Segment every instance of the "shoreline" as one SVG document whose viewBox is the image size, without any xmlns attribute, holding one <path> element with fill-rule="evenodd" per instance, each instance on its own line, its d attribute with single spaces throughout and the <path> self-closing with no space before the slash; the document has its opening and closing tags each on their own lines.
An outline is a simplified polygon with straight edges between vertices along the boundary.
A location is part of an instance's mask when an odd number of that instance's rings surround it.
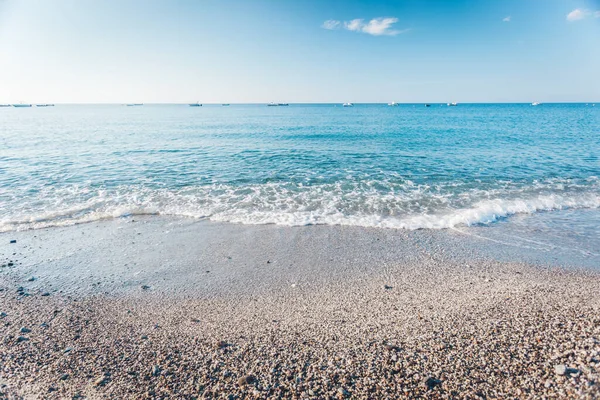
<svg viewBox="0 0 600 400">
<path fill-rule="evenodd" d="M 600 394 L 600 273 L 591 269 L 563 268 L 493 260 L 471 251 L 473 243 L 455 233 L 384 231 L 376 229 L 318 226 L 305 227 L 247 226 L 162 218 L 134 219 L 68 227 L 0 234 L 2 259 L 12 259 L 13 265 L 0 270 L 0 333 L 4 343 L 0 348 L 0 391 L 8 398 L 68 398 L 78 395 L 88 398 L 267 398 L 404 398 L 412 397 L 441 398 L 538 398 L 546 395 L 563 398 L 594 398 Z"/>
</svg>

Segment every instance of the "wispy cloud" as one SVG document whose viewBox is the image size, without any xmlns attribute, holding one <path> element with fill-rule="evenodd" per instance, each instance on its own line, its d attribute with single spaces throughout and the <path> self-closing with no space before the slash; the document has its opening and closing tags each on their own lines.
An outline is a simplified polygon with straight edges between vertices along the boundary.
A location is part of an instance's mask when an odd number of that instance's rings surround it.
<svg viewBox="0 0 600 400">
<path fill-rule="evenodd" d="M 347 21 L 329 20 L 325 21 L 322 25 L 323 29 L 334 30 L 342 27 L 347 30 L 356 32 L 360 32 L 376 36 L 383 36 L 381 35 L 394 36 L 409 31 L 410 29 L 397 30 L 393 29 L 393 25 L 398 22 L 398 19 L 393 17 L 383 17 L 372 19 L 366 23 L 363 19 L 356 19 Z"/>
<path fill-rule="evenodd" d="M 341 22 L 336 20 L 327 20 L 322 24 L 322 28 L 329 30 L 333 30 L 338 29 L 341 24 Z"/>
<path fill-rule="evenodd" d="M 511 20 L 511 16 L 508 16 L 504 18 L 501 20 L 504 22 L 510 22 Z"/>
<path fill-rule="evenodd" d="M 568 14 L 567 13 L 566 20 L 572 22 L 577 21 L 590 17 L 600 18 L 600 10 L 593 12 L 589 10 L 585 9 L 581 9 L 577 8 L 579 9 L 575 9 Z"/>
</svg>

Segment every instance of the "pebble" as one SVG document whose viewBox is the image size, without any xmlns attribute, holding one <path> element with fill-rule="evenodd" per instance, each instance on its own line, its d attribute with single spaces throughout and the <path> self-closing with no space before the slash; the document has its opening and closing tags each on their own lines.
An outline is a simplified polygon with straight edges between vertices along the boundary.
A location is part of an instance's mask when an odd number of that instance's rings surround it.
<svg viewBox="0 0 600 400">
<path fill-rule="evenodd" d="M 33 276 L 29 278 L 28 281 L 31 282 L 35 281 L 37 279 Z"/>
<path fill-rule="evenodd" d="M 150 289 L 150 286 L 146 285 L 142 285 L 141 288 L 142 290 L 146 290 Z"/>
<path fill-rule="evenodd" d="M 243 385 L 255 383 L 256 379 L 253 375 L 247 375 L 240 377 L 238 380 L 239 385 L 243 386 Z"/>
<path fill-rule="evenodd" d="M 67 380 L 69 378 L 69 374 L 65 373 L 64 374 L 63 373 L 59 379 L 62 380 Z"/>
<path fill-rule="evenodd" d="M 97 386 L 101 386 L 105 385 L 107 381 L 105 376 L 98 376 L 94 382 L 94 385 Z"/>
<path fill-rule="evenodd" d="M 42 297 L 46 297 L 50 296 L 50 293 L 49 292 L 45 292 L 41 294 Z"/>
<path fill-rule="evenodd" d="M 384 289 L 389 290 L 393 288 L 392 286 L 386 284 L 385 286 L 384 284 Z"/>
<path fill-rule="evenodd" d="M 10 239 L 10 244 L 13 244 L 17 243 L 17 240 L 13 240 L 15 239 L 11 240 Z"/>
<path fill-rule="evenodd" d="M 153 376 L 157 376 L 160 375 L 161 371 L 161 370 L 160 366 L 156 365 L 154 365 L 152 369 L 152 374 Z"/>
<path fill-rule="evenodd" d="M 433 377 L 429 376 L 424 381 L 424 385 L 430 390 L 434 389 L 435 387 L 441 383 L 441 381 Z"/>
<path fill-rule="evenodd" d="M 31 331 L 31 329 L 24 327 L 23 326 L 20 330 L 20 333 L 30 333 Z"/>
<path fill-rule="evenodd" d="M 8 314 L 4 312 L 0 312 L 0 319 L 3 318 L 5 318 Z"/>
<path fill-rule="evenodd" d="M 555 374 L 562 376 L 566 374 L 567 372 L 567 367 L 563 364 L 558 364 L 560 365 L 555 365 L 554 370 Z"/>
<path fill-rule="evenodd" d="M 29 341 L 29 338 L 21 336 L 20 335 L 17 339 L 17 343 L 23 342 L 25 341 Z"/>
</svg>

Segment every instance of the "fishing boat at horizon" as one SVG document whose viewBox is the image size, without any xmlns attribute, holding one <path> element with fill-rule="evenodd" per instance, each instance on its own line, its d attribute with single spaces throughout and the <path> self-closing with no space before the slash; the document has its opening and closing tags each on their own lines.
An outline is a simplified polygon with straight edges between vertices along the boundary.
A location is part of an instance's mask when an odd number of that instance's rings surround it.
<svg viewBox="0 0 600 400">
<path fill-rule="evenodd" d="M 191 107 L 201 107 L 202 105 L 201 103 L 197 102 L 198 103 L 192 103 L 188 105 Z"/>
<path fill-rule="evenodd" d="M 32 104 L 26 104 L 21 103 L 17 104 L 12 104 L 13 107 L 18 108 L 25 108 L 32 107 Z"/>
<path fill-rule="evenodd" d="M 388 103 L 388 106 L 399 106 L 399 104 L 395 102 L 390 102 L 392 103 Z"/>
<path fill-rule="evenodd" d="M 141 103 L 130 103 L 128 104 L 125 105 L 129 107 L 136 106 L 142 106 L 145 104 Z"/>
<path fill-rule="evenodd" d="M 532 106 L 537 106 L 541 104 L 542 103 L 536 102 L 531 103 Z"/>
<path fill-rule="evenodd" d="M 354 106 L 353 103 L 343 103 L 343 107 L 352 107 Z"/>
<path fill-rule="evenodd" d="M 52 104 L 36 104 L 36 107 L 53 107 L 56 105 Z"/>
<path fill-rule="evenodd" d="M 451 102 L 453 103 L 447 103 L 447 106 L 457 106 L 457 103 L 455 102 Z"/>
</svg>

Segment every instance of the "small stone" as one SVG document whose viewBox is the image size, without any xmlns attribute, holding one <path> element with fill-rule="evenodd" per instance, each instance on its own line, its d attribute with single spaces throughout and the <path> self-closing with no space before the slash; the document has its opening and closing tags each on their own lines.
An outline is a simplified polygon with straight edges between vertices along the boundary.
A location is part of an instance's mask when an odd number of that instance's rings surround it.
<svg viewBox="0 0 600 400">
<path fill-rule="evenodd" d="M 384 289 L 389 290 L 393 288 L 392 286 L 386 284 L 385 286 L 384 284 Z"/>
<path fill-rule="evenodd" d="M 20 333 L 30 333 L 31 331 L 31 329 L 24 327 L 23 326 L 20 330 Z"/>
<path fill-rule="evenodd" d="M 272 262 L 269 260 L 267 260 L 267 264 L 270 264 Z"/>
<path fill-rule="evenodd" d="M 11 267 L 15 264 L 12 262 L 13 261 L 7 263 L 8 268 L 9 267 Z"/>
<path fill-rule="evenodd" d="M 152 374 L 153 376 L 157 376 L 160 375 L 161 371 L 161 370 L 160 366 L 156 365 L 154 365 L 152 369 Z"/>
<path fill-rule="evenodd" d="M 150 289 L 150 286 L 146 285 L 142 285 L 141 288 L 142 290 L 146 290 Z"/>
<path fill-rule="evenodd" d="M 29 341 L 29 338 L 21 336 L 20 335 L 17 339 L 17 343 L 23 342 L 25 341 Z"/>
<path fill-rule="evenodd" d="M 337 390 L 339 398 L 340 397 L 349 397 L 350 395 L 350 394 L 345 388 L 341 387 Z"/>
<path fill-rule="evenodd" d="M 69 374 L 65 373 L 66 374 L 61 375 L 60 380 L 64 380 L 63 381 L 68 379 L 69 378 Z"/>
<path fill-rule="evenodd" d="M 558 364 L 560 365 L 555 365 L 554 370 L 555 374 L 563 376 L 564 375 L 567 373 L 567 367 L 563 364 Z"/>
<path fill-rule="evenodd" d="M 148 336 L 146 335 L 142 335 L 141 338 L 143 340 L 147 340 L 148 338 Z"/>
<path fill-rule="evenodd" d="M 41 294 L 42 297 L 46 297 L 50 296 L 50 293 L 49 292 L 45 292 Z"/>
<path fill-rule="evenodd" d="M 72 351 L 72 348 L 70 347 L 68 347 L 64 349 L 63 353 L 68 353 Z"/>
<path fill-rule="evenodd" d="M 252 375 L 247 375 L 240 377 L 238 380 L 239 385 L 242 386 L 248 384 L 252 384 L 256 382 L 256 378 Z"/>
<path fill-rule="evenodd" d="M 0 319 L 3 318 L 5 318 L 8 314 L 4 312 L 0 312 Z"/>
<path fill-rule="evenodd" d="M 228 346 L 227 342 L 226 342 L 222 340 L 216 343 L 216 347 L 219 348 L 224 348 Z"/>
<path fill-rule="evenodd" d="M 48 328 L 49 326 L 48 324 L 44 322 L 45 323 L 40 324 L 40 327 L 44 328 Z"/>
<path fill-rule="evenodd" d="M 102 386 L 106 384 L 107 382 L 105 376 L 98 376 L 94 382 L 94 385 L 97 386 Z"/>
<path fill-rule="evenodd" d="M 31 282 L 35 281 L 37 279 L 33 276 L 29 278 L 28 281 Z"/>
<path fill-rule="evenodd" d="M 424 384 L 427 388 L 429 390 L 431 390 L 435 388 L 435 386 L 439 385 L 441 382 L 441 381 L 433 377 L 430 376 L 425 379 Z"/>
<path fill-rule="evenodd" d="M 13 240 L 15 239 L 11 240 L 10 239 L 10 244 L 13 244 L 17 243 L 17 240 Z"/>
</svg>

